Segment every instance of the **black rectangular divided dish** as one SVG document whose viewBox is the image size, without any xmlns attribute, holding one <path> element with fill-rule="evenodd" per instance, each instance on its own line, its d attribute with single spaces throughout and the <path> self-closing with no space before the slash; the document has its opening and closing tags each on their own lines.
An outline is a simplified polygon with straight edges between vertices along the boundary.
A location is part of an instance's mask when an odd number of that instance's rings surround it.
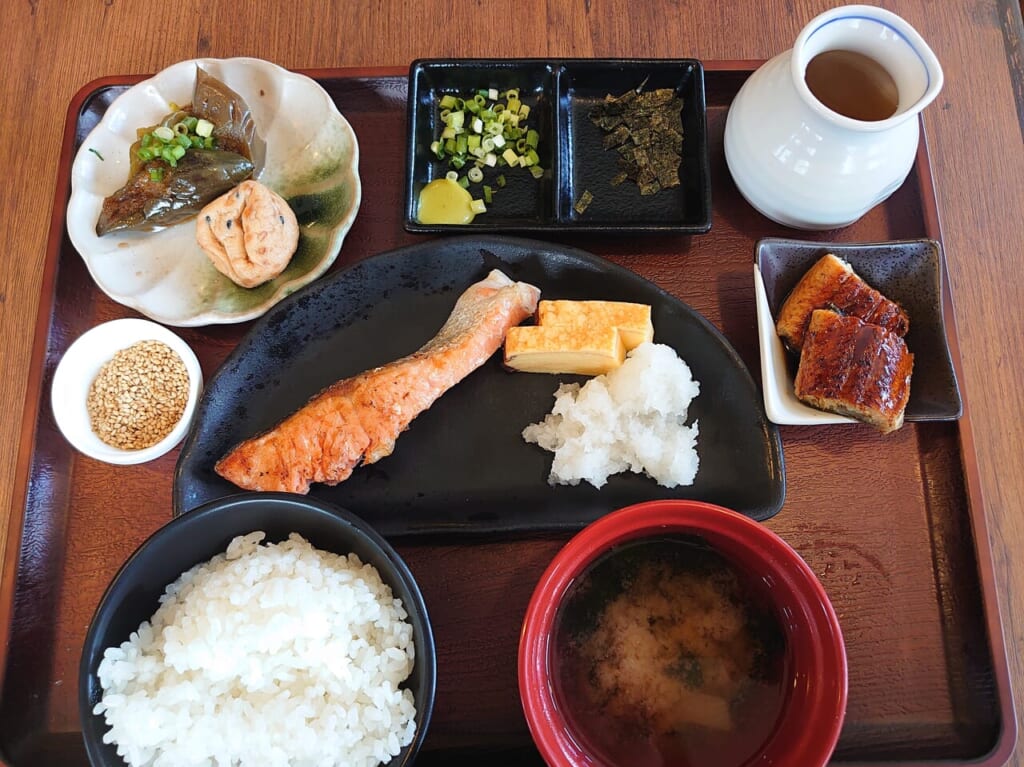
<svg viewBox="0 0 1024 767">
<path fill-rule="evenodd" d="M 674 232 L 681 234 L 703 234 L 711 228 L 711 195 L 703 66 L 696 59 L 523 59 L 489 60 L 415 60 L 409 69 L 408 132 L 405 227 L 408 231 L 430 233 L 480 231 Z M 539 153 L 545 173 L 539 180 L 522 168 L 485 169 L 484 183 L 495 189 L 489 210 L 466 225 L 420 224 L 416 217 L 420 189 L 450 170 L 446 162 L 435 158 L 429 146 L 441 133 L 439 100 L 447 94 L 465 97 L 482 88 L 519 89 L 522 101 L 532 107 L 528 123 L 540 133 Z M 590 112 L 609 95 L 617 97 L 632 89 L 646 91 L 670 87 L 682 98 L 683 152 L 679 171 L 681 185 L 644 196 L 631 179 L 614 186 L 610 182 L 619 171 L 616 151 L 603 149 L 604 132 L 589 119 Z M 582 214 L 574 207 L 587 190 L 593 198 Z M 498 190 L 494 182 L 500 172 L 508 185 Z M 475 186 L 474 197 L 482 196 Z"/>
</svg>

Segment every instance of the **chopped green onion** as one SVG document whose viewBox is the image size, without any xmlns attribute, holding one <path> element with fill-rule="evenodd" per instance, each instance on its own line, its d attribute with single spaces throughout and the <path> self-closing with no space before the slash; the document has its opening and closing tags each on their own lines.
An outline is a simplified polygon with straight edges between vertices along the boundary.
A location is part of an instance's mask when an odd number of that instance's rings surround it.
<svg viewBox="0 0 1024 767">
<path fill-rule="evenodd" d="M 139 135 L 140 140 L 136 154 L 137 159 L 143 162 L 157 160 L 162 161 L 171 167 L 176 167 L 178 161 L 191 149 L 210 149 L 215 147 L 215 140 L 212 134 L 214 127 L 211 122 L 188 114 L 172 126 L 160 125 L 144 133 L 140 130 Z"/>
<path fill-rule="evenodd" d="M 148 172 L 150 180 L 157 183 L 161 182 L 163 179 L 163 169 L 156 167 L 148 169 Z"/>
<path fill-rule="evenodd" d="M 487 211 L 486 205 L 484 201 L 480 199 L 475 199 L 470 202 L 470 207 L 473 212 L 477 214 L 486 213 Z"/>
<path fill-rule="evenodd" d="M 511 89 L 501 92 L 495 88 L 481 88 L 462 97 L 452 94 L 441 96 L 438 103 L 441 120 L 439 138 L 430 144 L 430 150 L 435 158 L 446 163 L 449 169 L 445 177 L 465 188 L 483 182 L 488 168 L 521 167 L 528 169 L 535 179 L 543 177 L 539 154 L 540 132 L 526 124 L 531 112 L 530 106 L 522 102 L 519 89 Z M 506 187 L 506 177 L 500 172 L 496 179 L 484 186 L 483 198 L 472 202 L 483 213 L 493 201 L 495 190 Z"/>
</svg>

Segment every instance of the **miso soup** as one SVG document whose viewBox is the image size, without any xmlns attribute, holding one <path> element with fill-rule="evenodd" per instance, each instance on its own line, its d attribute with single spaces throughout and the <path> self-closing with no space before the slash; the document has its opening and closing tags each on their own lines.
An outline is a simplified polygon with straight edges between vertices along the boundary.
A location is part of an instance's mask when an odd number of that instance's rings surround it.
<svg viewBox="0 0 1024 767">
<path fill-rule="evenodd" d="M 637 767 L 672 765 L 680 767 L 740 767 L 761 750 L 776 726 L 784 704 L 788 663 L 785 636 L 778 620 L 752 579 L 699 539 L 681 536 L 625 543 L 594 563 L 575 581 L 556 620 L 552 663 L 556 701 L 581 747 L 610 764 Z"/>
</svg>

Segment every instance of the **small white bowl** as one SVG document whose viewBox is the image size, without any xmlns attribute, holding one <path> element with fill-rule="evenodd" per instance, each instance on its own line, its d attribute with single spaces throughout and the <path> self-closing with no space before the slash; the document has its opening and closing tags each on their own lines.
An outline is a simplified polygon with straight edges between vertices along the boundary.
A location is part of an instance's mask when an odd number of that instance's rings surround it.
<svg viewBox="0 0 1024 767">
<path fill-rule="evenodd" d="M 203 385 L 202 371 L 195 355 L 189 346 L 175 334 L 161 325 L 143 319 L 127 318 L 108 322 L 92 328 L 73 342 L 62 358 L 55 372 L 51 389 L 51 404 L 57 424 L 66 439 L 79 451 L 93 458 L 110 464 L 125 465 L 144 463 L 164 455 L 177 445 L 185 435 L 195 410 Z M 189 394 L 183 415 L 177 424 L 163 440 L 149 447 L 136 450 L 124 450 L 106 444 L 92 430 L 86 404 L 89 388 L 102 366 L 119 351 L 145 339 L 163 342 L 178 354 L 185 364 L 189 377 Z"/>
</svg>

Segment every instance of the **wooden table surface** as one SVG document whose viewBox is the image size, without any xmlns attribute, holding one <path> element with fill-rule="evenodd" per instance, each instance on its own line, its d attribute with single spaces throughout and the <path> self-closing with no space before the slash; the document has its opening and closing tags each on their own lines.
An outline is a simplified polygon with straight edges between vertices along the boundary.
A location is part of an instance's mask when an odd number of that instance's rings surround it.
<svg viewBox="0 0 1024 767">
<path fill-rule="evenodd" d="M 0 75 L 0 164 L 5 178 L 0 190 L 4 252 L 0 260 L 0 326 L 3 336 L 0 399 L 9 417 L 0 420 L 0 561 L 12 568 L 17 552 L 3 550 L 9 513 L 21 507 L 13 488 L 22 435 L 20 414 L 28 392 L 26 387 L 64 118 L 70 98 L 86 83 L 103 75 L 154 72 L 178 60 L 196 57 L 256 56 L 293 69 L 406 64 L 414 58 L 459 56 L 692 57 L 703 59 L 763 59 L 789 47 L 807 20 L 835 4 L 826 0 L 702 3 L 681 0 L 525 0 L 513 5 L 481 1 L 426 0 L 414 4 L 376 0 L 221 3 L 215 2 L 143 3 L 132 0 L 29 0 L 6 6 L 6 55 Z M 1024 60 L 1020 11 L 1015 0 L 930 3 L 923 0 L 890 0 L 882 4 L 909 20 L 932 45 L 946 72 L 945 88 L 924 116 L 964 366 L 963 386 L 973 424 L 1011 670 L 1018 698 L 1024 688 L 1024 562 L 1024 465 L 1019 451 L 1024 442 L 1024 318 L 1021 273 L 1024 268 Z M 1024 745 L 1008 763 L 1024 767 Z"/>
</svg>

